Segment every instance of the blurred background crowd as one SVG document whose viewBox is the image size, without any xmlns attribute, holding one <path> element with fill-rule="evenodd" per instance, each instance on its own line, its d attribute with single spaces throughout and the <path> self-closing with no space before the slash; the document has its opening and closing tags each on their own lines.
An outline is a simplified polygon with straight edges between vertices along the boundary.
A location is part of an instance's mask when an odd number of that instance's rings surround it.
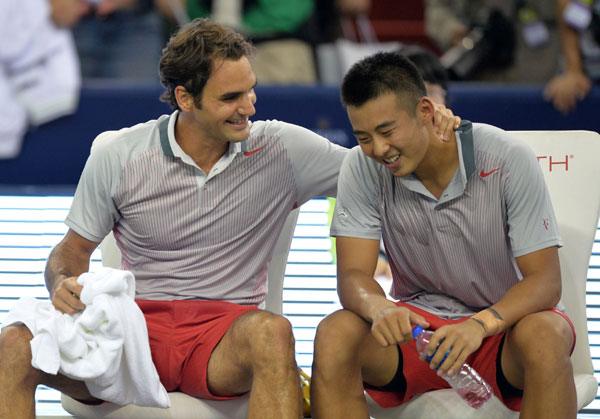
<svg viewBox="0 0 600 419">
<path fill-rule="evenodd" d="M 438 101 L 448 103 L 448 81 L 544 84 L 544 96 L 562 113 L 572 112 L 600 78 L 600 0 L 418 0 L 403 2 L 392 0 L 3 0 L 0 12 L 0 96 L 3 111 L 0 115 L 0 159 L 18 156 L 21 138 L 28 129 L 76 110 L 80 85 L 100 79 L 120 83 L 159 83 L 157 68 L 162 46 L 179 26 L 197 17 L 207 17 L 234 28 L 250 37 L 257 49 L 253 64 L 260 84 L 337 84 L 351 64 L 363 56 L 378 50 L 397 50 L 416 60 Z"/>
</svg>

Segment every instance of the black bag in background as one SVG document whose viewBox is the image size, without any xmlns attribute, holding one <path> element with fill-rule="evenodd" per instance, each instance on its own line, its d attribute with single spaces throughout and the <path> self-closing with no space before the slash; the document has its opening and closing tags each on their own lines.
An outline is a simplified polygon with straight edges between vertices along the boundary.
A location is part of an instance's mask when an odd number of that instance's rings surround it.
<svg viewBox="0 0 600 419">
<path fill-rule="evenodd" d="M 516 42 L 515 26 L 502 12 L 494 8 L 483 11 L 460 44 L 449 49 L 440 59 L 453 80 L 469 80 L 478 72 L 486 67 L 503 68 L 511 65 L 514 61 L 514 54 Z"/>
</svg>

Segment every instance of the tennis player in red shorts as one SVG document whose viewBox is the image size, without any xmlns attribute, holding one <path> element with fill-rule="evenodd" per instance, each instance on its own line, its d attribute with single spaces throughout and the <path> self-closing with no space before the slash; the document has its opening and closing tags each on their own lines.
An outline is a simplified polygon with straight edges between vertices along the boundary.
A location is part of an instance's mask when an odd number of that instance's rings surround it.
<svg viewBox="0 0 600 419">
<path fill-rule="evenodd" d="M 449 386 L 438 375 L 453 375 L 467 361 L 490 383 L 495 393 L 508 408 L 521 411 L 521 418 L 572 419 L 576 417 L 576 392 L 570 357 L 575 338 L 570 320 L 559 311 L 562 286 L 558 249 L 562 244 L 547 188 L 535 154 L 524 142 L 495 126 L 464 121 L 450 137 L 440 138 L 433 125 L 434 104 L 415 65 L 396 53 L 378 53 L 356 63 L 345 76 L 340 93 L 359 146 L 347 154 L 338 177 L 338 194 L 330 232 L 336 237 L 338 292 L 343 309 L 325 318 L 319 325 L 315 340 L 311 401 L 314 418 L 368 418 L 364 387 L 382 407 L 399 405 L 424 392 Z M 373 278 L 382 237 L 392 274 L 391 300 Z M 411 331 L 415 324 L 434 330 L 426 355 L 434 355 L 429 365 L 418 359 Z"/>
</svg>

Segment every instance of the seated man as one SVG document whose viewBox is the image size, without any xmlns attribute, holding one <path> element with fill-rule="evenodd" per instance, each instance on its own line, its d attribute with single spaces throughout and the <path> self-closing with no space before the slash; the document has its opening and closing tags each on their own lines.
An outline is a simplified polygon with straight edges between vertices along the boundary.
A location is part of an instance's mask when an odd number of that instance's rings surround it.
<svg viewBox="0 0 600 419">
<path fill-rule="evenodd" d="M 368 418 L 363 386 L 382 407 L 397 406 L 424 392 L 450 386 L 438 375 L 455 373 L 466 361 L 489 383 L 497 397 L 510 409 L 521 410 L 521 418 L 576 418 L 576 396 L 569 355 L 574 343 L 574 331 L 567 317 L 557 309 L 562 291 L 557 249 L 561 244 L 553 211 L 537 159 L 528 147 L 496 127 L 464 121 L 448 142 L 435 136 L 431 123 L 434 105 L 415 66 L 399 54 L 380 53 L 356 63 L 344 78 L 340 92 L 359 145 L 347 155 L 340 171 L 337 202 L 330 234 L 337 236 L 338 290 L 343 309 L 321 321 L 316 335 L 311 400 L 315 418 Z M 392 296 L 401 302 L 389 301 L 373 277 L 382 234 L 393 274 Z M 426 355 L 436 354 L 430 363 L 419 361 L 411 329 L 416 324 L 435 330 Z"/>
<path fill-rule="evenodd" d="M 295 346 L 290 323 L 285 318 L 257 308 L 266 296 L 267 268 L 277 240 L 290 211 L 314 197 L 335 195 L 338 170 L 347 151 L 304 128 L 277 121 L 248 121 L 254 113 L 256 79 L 250 64 L 252 45 L 234 31 L 205 20 L 196 20 L 174 35 L 164 50 L 160 65 L 161 80 L 167 91 L 161 97 L 176 109 L 171 115 L 108 134 L 96 144 L 87 162 L 66 221 L 70 229 L 50 255 L 45 274 L 53 305 L 69 315 L 85 308 L 78 298 L 82 289 L 76 278 L 88 270 L 90 255 L 112 229 L 123 253 L 123 265 L 136 276 L 136 301 L 145 315 L 154 362 L 166 391 L 178 390 L 200 398 L 228 399 L 250 391 L 249 417 L 296 418 L 301 416 L 300 384 L 295 358 Z M 34 392 L 37 384 L 45 384 L 80 400 L 94 402 L 84 383 L 59 375 L 48 375 L 31 367 L 30 331 L 23 326 L 8 326 L 0 334 L 0 418 L 34 418 Z M 169 331 L 176 327 L 181 340 L 176 341 Z"/>
</svg>

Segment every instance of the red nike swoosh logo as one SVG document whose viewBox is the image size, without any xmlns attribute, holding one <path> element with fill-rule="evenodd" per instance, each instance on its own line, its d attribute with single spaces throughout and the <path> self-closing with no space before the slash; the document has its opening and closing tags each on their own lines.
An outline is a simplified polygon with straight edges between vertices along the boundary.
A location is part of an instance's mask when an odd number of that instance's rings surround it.
<svg viewBox="0 0 600 419">
<path fill-rule="evenodd" d="M 266 146 L 263 146 L 259 148 L 251 151 L 248 151 L 244 152 L 245 157 L 246 156 L 250 156 L 255 153 L 256 153 L 265 147 Z"/>
<path fill-rule="evenodd" d="M 488 172 L 486 172 L 482 169 L 480 173 L 480 176 L 483 178 L 488 176 L 499 170 L 499 167 Z"/>
</svg>

